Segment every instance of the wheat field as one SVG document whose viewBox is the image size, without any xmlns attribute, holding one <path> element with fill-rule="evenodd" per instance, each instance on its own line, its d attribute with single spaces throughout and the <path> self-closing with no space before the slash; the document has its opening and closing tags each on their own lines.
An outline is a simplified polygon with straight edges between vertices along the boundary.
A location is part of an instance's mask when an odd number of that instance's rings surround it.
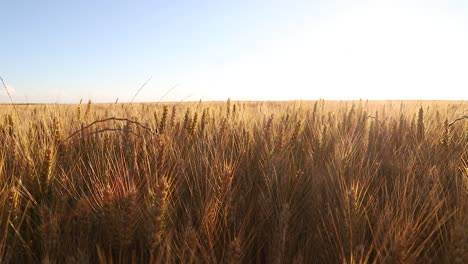
<svg viewBox="0 0 468 264">
<path fill-rule="evenodd" d="M 207 102 L 127 104 L 25 105 L 0 105 L 0 263 L 468 263 L 468 121 L 462 117 L 468 113 L 468 103 L 451 101 L 340 101 L 228 102 Z"/>
</svg>

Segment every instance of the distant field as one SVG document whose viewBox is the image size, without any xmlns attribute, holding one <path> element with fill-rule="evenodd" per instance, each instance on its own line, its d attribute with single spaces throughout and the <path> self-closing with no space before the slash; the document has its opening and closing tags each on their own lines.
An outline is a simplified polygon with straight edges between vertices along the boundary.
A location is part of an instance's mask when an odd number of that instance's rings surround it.
<svg viewBox="0 0 468 264">
<path fill-rule="evenodd" d="M 27 105 L 0 105 L 0 263 L 468 263 L 468 119 L 459 118 L 468 114 L 468 102 L 457 101 L 320 101 L 263 102 L 204 102 L 123 104 Z"/>
</svg>

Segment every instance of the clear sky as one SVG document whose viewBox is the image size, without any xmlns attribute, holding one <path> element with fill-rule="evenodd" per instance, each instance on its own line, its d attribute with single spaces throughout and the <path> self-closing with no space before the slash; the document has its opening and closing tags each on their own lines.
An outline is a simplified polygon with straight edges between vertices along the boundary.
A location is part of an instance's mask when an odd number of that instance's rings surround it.
<svg viewBox="0 0 468 264">
<path fill-rule="evenodd" d="M 83 0 L 78 1 L 48 0 L 0 0 L 0 74 L 6 82 L 15 102 L 52 102 L 67 103 L 90 99 L 94 101 L 129 101 L 144 82 L 152 75 L 151 80 L 136 97 L 136 101 L 159 101 L 173 86 L 178 85 L 162 100 L 241 100 L 332 99 L 468 99 L 468 0 L 383 0 L 355 1 L 335 0 L 319 1 L 307 0 L 297 1 L 291 0 L 181 1 L 175 0 L 157 1 Z M 0 102 L 9 102 L 3 87 L 0 93 Z"/>
</svg>

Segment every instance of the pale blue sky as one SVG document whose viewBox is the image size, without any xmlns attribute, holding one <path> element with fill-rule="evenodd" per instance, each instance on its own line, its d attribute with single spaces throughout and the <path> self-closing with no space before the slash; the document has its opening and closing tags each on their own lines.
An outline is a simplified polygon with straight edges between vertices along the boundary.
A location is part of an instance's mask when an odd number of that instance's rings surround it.
<svg viewBox="0 0 468 264">
<path fill-rule="evenodd" d="M 0 30 L 2 37 L 0 44 L 0 74 L 5 80 L 16 102 L 77 102 L 81 99 L 99 101 L 129 101 L 142 83 L 152 75 L 152 79 L 137 97 L 135 101 L 158 101 L 173 85 L 178 85 L 164 100 L 224 100 L 229 97 L 235 100 L 330 99 L 468 99 L 468 1 L 397 0 L 351 1 L 273 1 L 250 0 L 224 1 L 129 1 L 92 0 L 70 1 L 0 0 Z M 9 101 L 3 89 L 0 93 L 0 103 Z"/>
</svg>

